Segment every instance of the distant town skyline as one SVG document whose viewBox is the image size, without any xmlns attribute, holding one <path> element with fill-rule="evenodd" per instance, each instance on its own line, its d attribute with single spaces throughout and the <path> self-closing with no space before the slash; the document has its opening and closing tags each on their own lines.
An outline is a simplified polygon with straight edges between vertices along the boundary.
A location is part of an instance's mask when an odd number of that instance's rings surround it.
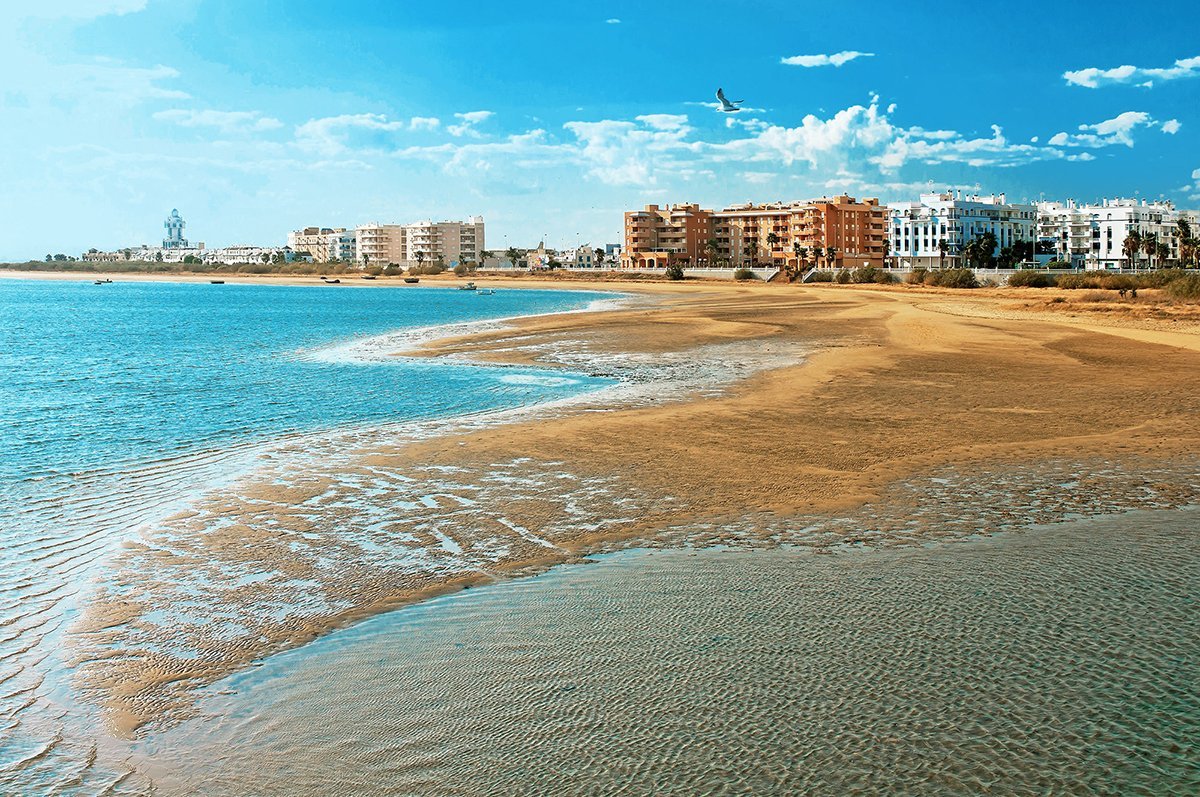
<svg viewBox="0 0 1200 797">
<path fill-rule="evenodd" d="M 818 29 L 808 8 L 788 3 L 659 5 L 618 2 L 599 8 L 522 2 L 403 8 L 377 3 L 112 0 L 19 3 L 0 36 L 0 173 L 0 202 L 13 232 L 0 236 L 0 260 L 40 259 L 47 253 L 108 249 L 161 240 L 163 213 L 180 207 L 194 235 L 212 247 L 239 244 L 282 245 L 291 229 L 485 216 L 489 248 L 621 241 L 623 211 L 656 202 L 724 206 L 737 197 L 790 200 L 848 193 L 892 203 L 945 187 L 1005 193 L 1012 199 L 1168 198 L 1181 207 L 1200 207 L 1200 48 L 1195 39 L 1200 13 L 1192 3 L 1158 3 L 1152 24 L 1132 24 L 1125 6 L 1046 8 L 1036 3 L 956 7 L 954 15 L 927 14 L 922 3 L 884 8 L 846 4 L 824 7 Z M 735 115 L 717 112 L 716 87 L 746 103 Z"/>
</svg>

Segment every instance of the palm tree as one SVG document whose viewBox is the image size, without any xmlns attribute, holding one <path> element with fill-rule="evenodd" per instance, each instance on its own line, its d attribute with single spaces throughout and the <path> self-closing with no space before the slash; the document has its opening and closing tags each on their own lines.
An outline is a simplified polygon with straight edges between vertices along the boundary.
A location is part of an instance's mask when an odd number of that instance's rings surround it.
<svg viewBox="0 0 1200 797">
<path fill-rule="evenodd" d="M 1142 243 L 1142 237 L 1137 229 L 1130 229 L 1122 244 L 1122 252 L 1130 263 L 1133 269 L 1136 270 L 1138 266 L 1138 257 Z"/>
<path fill-rule="evenodd" d="M 775 258 L 775 250 L 780 240 L 779 236 L 773 231 L 767 234 L 767 239 L 769 250 L 769 255 L 773 265 Z"/>
<path fill-rule="evenodd" d="M 939 253 L 939 269 L 944 269 L 945 258 L 949 250 L 949 244 L 947 240 L 942 238 L 937 241 L 937 246 Z"/>
<path fill-rule="evenodd" d="M 989 231 L 982 234 L 979 238 L 980 244 L 978 254 L 980 264 L 978 267 L 986 267 L 990 265 L 998 243 L 994 233 Z"/>
<path fill-rule="evenodd" d="M 705 245 L 705 249 L 708 254 L 710 264 L 716 264 L 719 250 L 719 243 L 715 237 L 707 241 Z"/>
<path fill-rule="evenodd" d="M 794 281 L 796 277 L 802 272 L 802 252 L 805 248 L 798 242 L 793 242 L 792 247 L 793 253 L 795 257 L 795 264 L 793 269 L 788 271 L 789 281 Z"/>
<path fill-rule="evenodd" d="M 517 262 L 520 256 L 519 251 L 514 247 L 509 247 L 504 254 L 514 268 L 517 266 Z"/>
<path fill-rule="evenodd" d="M 1179 256 L 1179 265 L 1186 268 L 1196 255 L 1197 239 L 1193 238 L 1190 222 L 1187 218 L 1182 216 L 1177 220 L 1174 235 L 1176 239 Z"/>
<path fill-rule="evenodd" d="M 821 260 L 824 255 L 824 251 L 821 247 L 817 246 L 812 248 L 812 257 L 815 264 L 819 264 Z"/>
<path fill-rule="evenodd" d="M 836 247 L 830 246 L 826 248 L 825 253 L 827 261 L 827 265 L 832 269 L 836 264 L 836 258 L 838 251 Z"/>
<path fill-rule="evenodd" d="M 1141 237 L 1142 250 L 1148 256 L 1150 268 L 1155 268 L 1155 263 L 1154 258 L 1158 250 L 1158 245 L 1157 234 L 1153 233 L 1147 233 Z"/>
<path fill-rule="evenodd" d="M 1170 256 L 1170 247 L 1165 243 L 1159 241 L 1156 245 L 1156 255 L 1160 268 L 1162 268 L 1164 264 Z"/>
<path fill-rule="evenodd" d="M 422 269 L 422 265 L 425 258 L 425 253 L 419 249 L 415 254 L 415 259 L 417 263 L 417 269 L 419 273 Z"/>
<path fill-rule="evenodd" d="M 757 251 L 758 247 L 755 242 L 747 242 L 744 247 L 744 252 L 747 259 L 748 267 L 752 268 L 756 265 Z"/>
</svg>

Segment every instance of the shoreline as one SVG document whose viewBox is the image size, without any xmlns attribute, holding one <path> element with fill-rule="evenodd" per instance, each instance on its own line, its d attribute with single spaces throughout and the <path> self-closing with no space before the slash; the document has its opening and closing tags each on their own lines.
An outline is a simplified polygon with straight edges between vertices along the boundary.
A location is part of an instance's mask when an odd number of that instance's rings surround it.
<svg viewBox="0 0 1200 797">
<path fill-rule="evenodd" d="M 309 617 L 252 626 L 267 643 L 221 645 L 202 636 L 175 641 L 207 651 L 204 663 L 160 655 L 132 661 L 93 661 L 90 685 L 126 733 L 153 719 L 187 714 L 191 690 L 259 659 L 439 591 L 529 573 L 624 545 L 794 536 L 815 513 L 835 518 L 879 502 L 888 486 L 940 468 L 979 470 L 987 463 L 1036 463 L 1069 456 L 1080 462 L 1168 463 L 1191 453 L 1200 439 L 1200 339 L 1187 333 L 1152 332 L 1153 342 L 1128 338 L 1126 357 L 1113 361 L 1111 336 L 1068 323 L 946 314 L 935 307 L 947 294 L 829 288 L 787 292 L 712 283 L 646 307 L 528 317 L 500 329 L 425 343 L 420 354 L 572 368 L 571 354 L 626 361 L 671 359 L 686 371 L 767 354 L 800 360 L 745 374 L 729 388 L 680 400 L 653 400 L 617 408 L 582 402 L 561 412 L 416 440 L 387 440 L 387 430 L 314 473 L 277 471 L 206 508 L 209 517 L 235 525 L 209 533 L 188 519 L 164 537 L 175 547 L 167 558 L 144 546 L 122 558 L 127 580 L 145 590 L 140 604 L 100 599 L 84 624 L 114 647 L 132 649 L 162 638 L 163 629 L 138 624 L 145 613 L 172 602 L 163 584 L 188 583 L 188 570 L 249 568 L 286 574 L 285 580 L 239 588 L 221 597 L 231 605 L 286 605 L 300 598 L 289 583 L 316 578 L 333 603 Z M 288 546 L 293 534 L 316 534 L 325 556 L 347 568 L 336 576 L 323 575 Z M 378 561 L 364 561 L 359 548 L 330 551 L 332 527 L 344 535 L 366 534 Z M 371 531 L 371 511 L 397 501 L 411 505 L 392 526 Z M 346 501 L 303 514 L 297 509 L 332 493 Z M 1067 416 L 1038 405 L 1045 394 L 1074 409 Z M 144 584 L 134 571 L 155 573 L 154 584 Z M 993 308 L 995 296 L 971 300 Z M 413 500 L 424 493 L 433 507 Z"/>
</svg>

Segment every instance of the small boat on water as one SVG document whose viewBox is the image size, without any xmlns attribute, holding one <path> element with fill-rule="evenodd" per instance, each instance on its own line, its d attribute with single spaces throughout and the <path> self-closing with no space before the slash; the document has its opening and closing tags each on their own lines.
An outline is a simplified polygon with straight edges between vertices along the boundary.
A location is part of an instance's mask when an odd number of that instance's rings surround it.
<svg viewBox="0 0 1200 797">
<path fill-rule="evenodd" d="M 218 285 L 223 284 L 224 284 L 225 280 L 210 280 L 210 284 Z"/>
<path fill-rule="evenodd" d="M 403 281 L 407 284 L 415 284 L 419 283 L 419 277 L 406 277 Z"/>
<path fill-rule="evenodd" d="M 493 295 L 496 293 L 495 289 L 481 289 L 477 291 L 477 295 Z"/>
<path fill-rule="evenodd" d="M 470 291 L 476 291 L 477 289 L 475 282 L 469 282 L 464 285 L 458 287 L 459 290 Z"/>
<path fill-rule="evenodd" d="M 362 279 L 367 280 L 375 280 L 377 276 L 371 275 L 364 275 L 363 274 Z"/>
<path fill-rule="evenodd" d="M 324 280 L 326 284 L 339 284 L 341 283 L 340 279 L 335 278 L 335 279 L 330 280 L 328 279 Z"/>
<path fill-rule="evenodd" d="M 111 284 L 112 280 L 107 278 L 105 279 L 99 279 L 94 281 L 94 284 L 98 285 L 107 284 Z"/>
</svg>

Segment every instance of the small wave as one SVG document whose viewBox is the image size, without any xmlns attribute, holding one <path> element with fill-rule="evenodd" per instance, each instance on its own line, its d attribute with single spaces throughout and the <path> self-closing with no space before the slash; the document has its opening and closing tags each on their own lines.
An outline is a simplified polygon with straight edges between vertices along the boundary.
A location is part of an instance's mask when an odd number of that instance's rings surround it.
<svg viewBox="0 0 1200 797">
<path fill-rule="evenodd" d="M 596 299 L 579 309 L 519 315 L 465 322 L 455 322 L 400 330 L 329 344 L 314 348 L 297 350 L 293 356 L 302 361 L 351 364 L 376 364 L 395 361 L 397 352 L 410 351 L 426 343 L 441 339 L 509 330 L 514 321 L 546 315 L 558 315 L 615 310 L 628 306 L 634 298 L 626 293 L 615 296 Z"/>
<path fill-rule="evenodd" d="M 562 387 L 580 384 L 580 380 L 568 377 L 530 374 L 506 374 L 498 377 L 498 381 L 506 384 L 528 386 Z"/>
</svg>

